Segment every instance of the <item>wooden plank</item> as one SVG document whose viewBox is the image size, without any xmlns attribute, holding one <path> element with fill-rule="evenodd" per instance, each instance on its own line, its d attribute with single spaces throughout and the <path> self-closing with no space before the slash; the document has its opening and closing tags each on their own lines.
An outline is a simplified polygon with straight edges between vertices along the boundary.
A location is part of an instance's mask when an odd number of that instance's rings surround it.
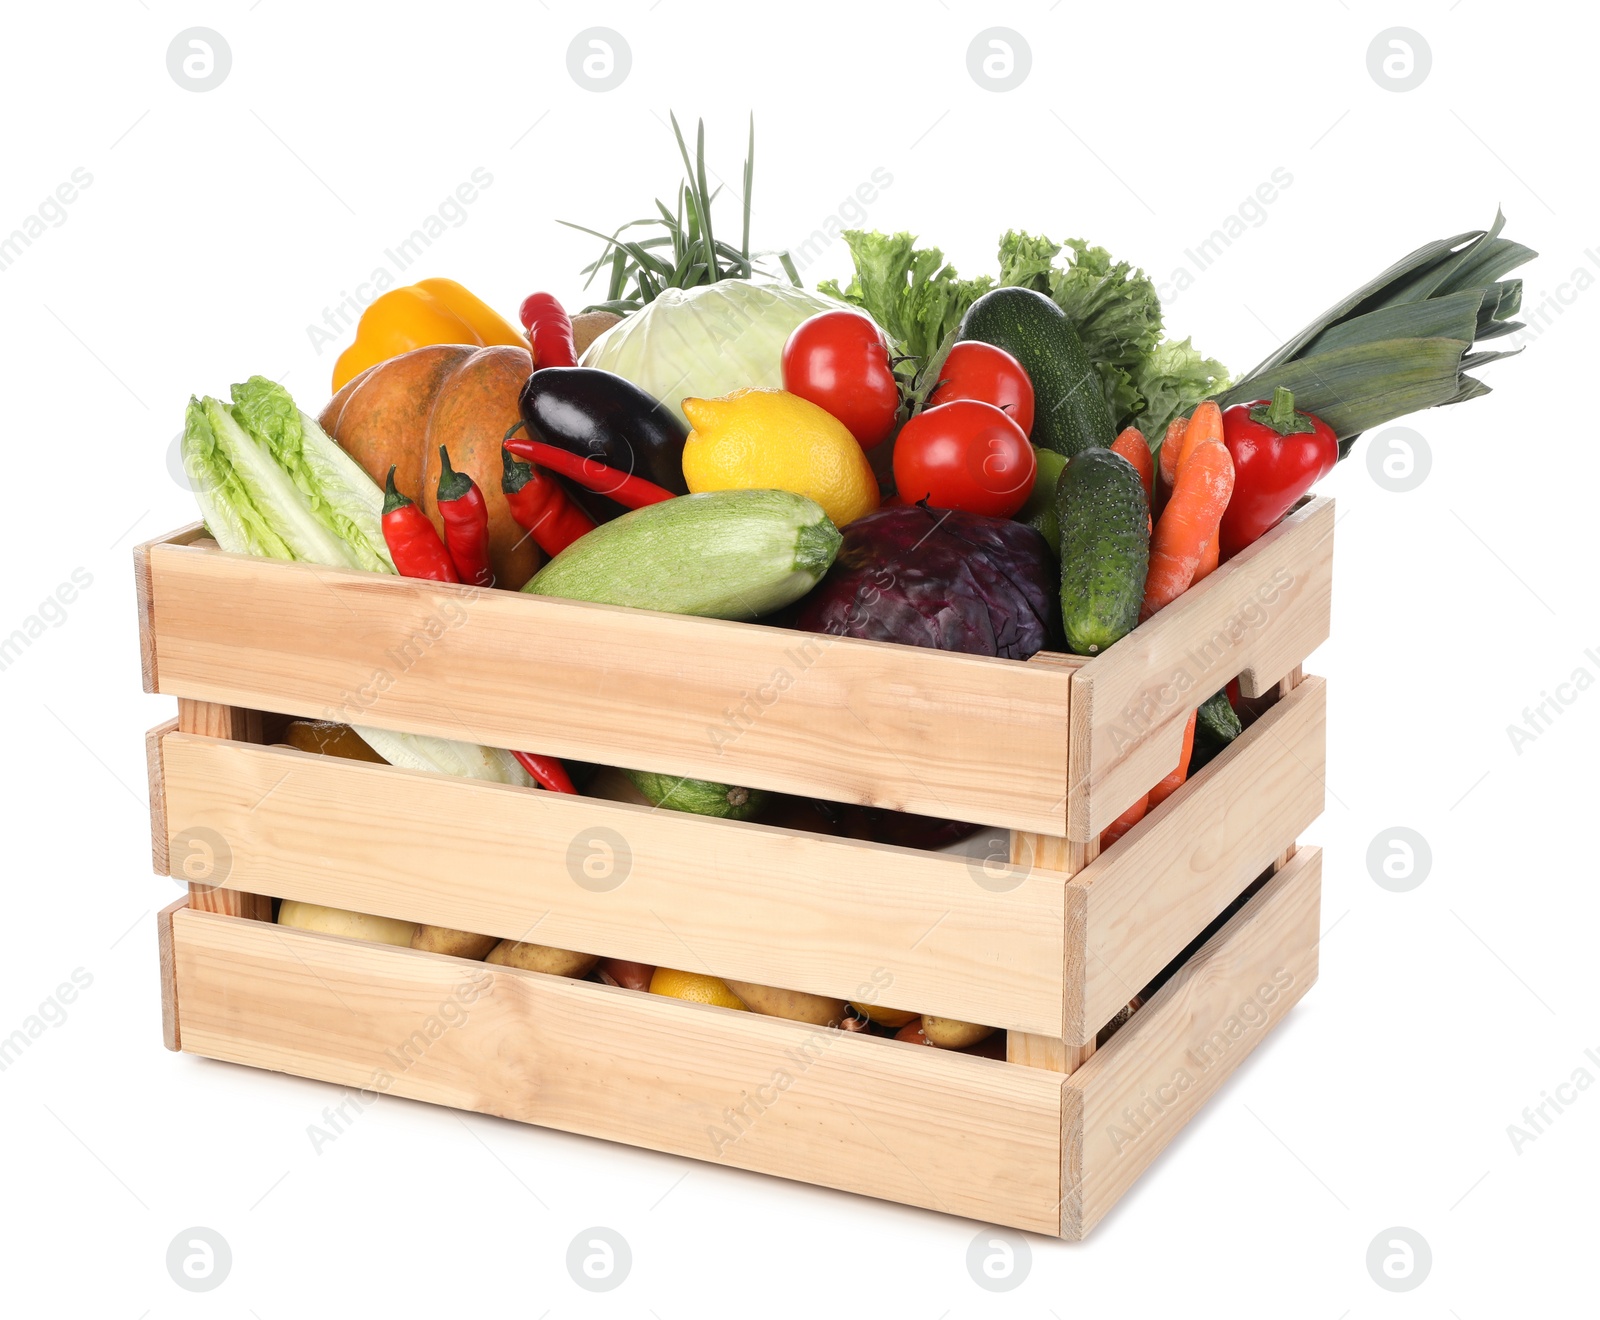
<svg viewBox="0 0 1600 1320">
<path fill-rule="evenodd" d="M 1006 1036 L 1006 1061 L 1069 1075 L 1094 1053 L 1095 1041 L 1069 1042 L 1060 1031 L 1040 1035 L 1011 1029 Z M 1070 877 L 1078 875 L 1099 853 L 1099 840 L 1075 844 L 1063 838 L 1012 831 L 1010 845 L 1010 861 L 1013 868 L 1030 868 L 1039 864 Z M 1067 989 L 1066 1022 L 1082 1012 L 1073 1000 L 1078 997 L 1072 977 L 1071 949 L 1082 944 L 1085 909 L 1082 891 L 1069 885 L 1065 917 L 1063 977 Z"/>
<path fill-rule="evenodd" d="M 1278 696 L 1282 698 L 1290 693 L 1304 681 L 1303 667 L 1297 665 L 1278 684 Z M 1297 844 L 1291 840 L 1272 867 L 1275 871 L 1282 870 L 1293 857 L 1297 849 Z"/>
<path fill-rule="evenodd" d="M 1039 1070 L 572 980 L 181 910 L 173 918 L 185 1051 L 359 1088 L 439 1103 L 1046 1233 L 1059 1231 L 1062 1079 Z"/>
<path fill-rule="evenodd" d="M 153 547 L 160 545 L 186 546 L 204 536 L 204 523 L 194 522 L 134 548 L 133 556 L 143 691 L 153 694 L 159 690 L 155 640 L 154 597 L 151 580 L 150 555 Z"/>
<path fill-rule="evenodd" d="M 161 747 L 163 738 L 178 729 L 179 720 L 175 717 L 147 731 L 145 738 L 147 769 L 148 798 L 151 822 L 151 853 L 153 870 L 158 875 L 170 875 L 169 839 L 164 789 L 164 777 L 161 764 Z"/>
<path fill-rule="evenodd" d="M 1062 1206 L 1060 1235 L 1078 1240 L 1091 1230 L 1205 1102 L 1315 982 L 1318 972 L 1320 849 L 1304 848 L 1276 875 L 1143 1006 L 1089 1062 L 1066 1079 L 1066 1193 Z"/>
<path fill-rule="evenodd" d="M 159 608 L 155 641 L 160 691 L 227 704 L 348 721 L 1000 825 L 1064 833 L 1067 705 L 1070 674 L 1012 661 L 572 602 L 161 545 L 151 550 L 152 583 Z"/>
<path fill-rule="evenodd" d="M 216 840 L 201 837 L 192 841 L 195 846 L 182 848 L 178 879 L 189 879 L 189 904 L 193 909 L 265 921 L 271 921 L 271 897 L 234 888 L 231 859 L 226 852 L 226 835 L 221 849 L 215 847 Z M 187 698 L 179 698 L 178 733 L 195 735 L 205 740 L 261 740 L 261 718 L 259 712 Z M 168 815 L 167 859 L 170 874 L 174 842 L 201 823 L 189 821 L 173 829 L 171 823 L 171 804 L 164 743 L 161 761 L 163 780 L 162 798 Z M 203 875 L 193 874 L 197 861 L 202 864 Z"/>
<path fill-rule="evenodd" d="M 1261 717 L 1228 748 L 1070 883 L 1082 893 L 1086 909 L 1082 944 L 1067 944 L 1068 1041 L 1087 1042 L 1258 875 L 1265 872 L 1323 810 L 1325 792 L 1326 688 L 1321 678 L 1309 678 Z"/>
<path fill-rule="evenodd" d="M 188 907 L 188 897 L 183 897 L 163 908 L 157 915 L 159 966 L 160 973 L 163 1043 L 168 1050 L 179 1051 L 181 1046 L 173 928 L 173 914 Z"/>
<path fill-rule="evenodd" d="M 230 884 L 250 891 L 561 947 L 991 1024 L 1062 1033 L 1065 876 L 1036 867 L 999 893 L 983 886 L 977 862 L 961 857 L 412 771 L 174 733 L 165 742 L 166 793 L 172 830 L 205 827 L 222 836 L 231 858 Z"/>
<path fill-rule="evenodd" d="M 1095 837 L 1177 763 L 1188 714 L 1235 675 L 1246 698 L 1264 693 L 1329 637 L 1334 516 L 1333 500 L 1315 497 L 1231 561 L 1072 675 L 1072 733 L 1069 772 L 1068 837 L 1079 841 Z"/>
</svg>

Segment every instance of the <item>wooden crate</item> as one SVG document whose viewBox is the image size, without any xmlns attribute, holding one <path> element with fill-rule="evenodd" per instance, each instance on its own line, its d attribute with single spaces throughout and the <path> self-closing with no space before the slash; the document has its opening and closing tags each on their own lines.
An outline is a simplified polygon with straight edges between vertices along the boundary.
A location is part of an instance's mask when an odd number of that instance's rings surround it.
<svg viewBox="0 0 1600 1320">
<path fill-rule="evenodd" d="M 1322 809 L 1326 688 L 1298 665 L 1328 634 L 1334 506 L 1318 498 L 1098 659 L 1048 654 L 1020 663 L 225 555 L 190 528 L 136 552 L 145 689 L 179 697 L 179 717 L 149 736 L 155 869 L 169 874 L 174 841 L 222 839 L 217 868 L 161 917 L 168 1047 L 577 1131 L 1066 1237 L 1084 1235 L 1316 978 L 1320 858 L 1294 841 Z M 1009 831 L 1009 854 L 986 861 L 309 755 L 264 743 L 281 715 L 329 718 L 967 820 Z M 499 967 L 270 926 L 271 899 L 296 899 L 995 1025 L 1007 1032 L 1004 1062 Z M 1272 702 L 1239 739 L 1102 857 L 1099 832 L 1176 762 L 1188 713 L 1235 675 L 1245 696 Z M 596 837 L 611 841 L 621 881 L 588 884 L 580 863 Z M 1166 979 L 1097 1053 L 1096 1040 L 1134 997 Z"/>
</svg>

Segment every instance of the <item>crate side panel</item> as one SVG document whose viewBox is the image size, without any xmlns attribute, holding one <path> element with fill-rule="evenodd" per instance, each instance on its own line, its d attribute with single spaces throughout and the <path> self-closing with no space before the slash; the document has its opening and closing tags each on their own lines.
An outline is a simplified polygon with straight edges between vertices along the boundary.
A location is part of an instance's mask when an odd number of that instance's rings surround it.
<svg viewBox="0 0 1600 1320">
<path fill-rule="evenodd" d="M 1046 1233 L 1058 1231 L 1062 1101 L 1059 1076 L 1005 1064 L 596 985 L 183 910 L 173 915 L 184 1048 L 186 1052 L 524 1121 Z"/>
<path fill-rule="evenodd" d="M 1003 893 L 983 887 L 984 869 L 965 858 L 331 758 L 176 734 L 163 747 L 171 829 L 211 829 L 226 843 L 229 885 L 261 893 L 829 995 L 1060 1035 L 1063 1018 L 1065 876 L 1032 870 Z"/>
<path fill-rule="evenodd" d="M 1066 721 L 1071 674 L 1043 666 L 720 621 L 690 618 L 222 554 L 212 550 L 155 546 L 149 559 L 157 604 L 155 646 L 161 691 L 217 702 L 421 733 L 1011 827 L 1063 833 L 1066 809 Z"/>
<path fill-rule="evenodd" d="M 1111 1040 L 1065 1082 L 1083 1097 L 1078 1130 L 1067 1137 L 1068 1164 L 1067 1191 L 1062 1210 L 1062 1236 L 1080 1238 L 1090 1231 L 1184 1126 L 1315 982 L 1318 972 L 1321 850 L 1305 847 L 1277 874 L 1143 1006 Z"/>
<path fill-rule="evenodd" d="M 1321 678 L 1309 678 L 1258 720 L 1212 763 L 1071 882 L 1084 891 L 1087 907 L 1085 946 L 1081 966 L 1069 970 L 1069 995 L 1082 984 L 1083 1012 L 1075 1015 L 1069 1002 L 1068 1022 L 1080 1021 L 1088 1040 L 1255 878 L 1268 868 L 1322 812 L 1325 792 L 1326 686 Z"/>
<path fill-rule="evenodd" d="M 1318 497 L 1074 674 L 1068 835 L 1079 840 L 1095 837 L 1176 764 L 1189 714 L 1238 674 L 1244 696 L 1259 696 L 1313 652 L 1330 634 L 1334 503 Z"/>
</svg>

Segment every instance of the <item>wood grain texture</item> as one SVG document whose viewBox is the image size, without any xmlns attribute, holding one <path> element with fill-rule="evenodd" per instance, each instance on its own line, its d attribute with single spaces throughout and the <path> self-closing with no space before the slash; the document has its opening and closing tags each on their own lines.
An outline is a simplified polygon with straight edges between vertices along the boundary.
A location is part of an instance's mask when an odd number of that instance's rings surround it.
<svg viewBox="0 0 1600 1320">
<path fill-rule="evenodd" d="M 231 555 L 194 547 L 156 545 L 149 553 L 159 691 L 225 704 L 361 723 L 1010 827 L 1065 834 L 1066 726 L 1070 673 L 1046 666 L 712 620 L 681 617 Z"/>
<path fill-rule="evenodd" d="M 158 875 L 170 875 L 169 837 L 164 792 L 164 777 L 161 764 L 161 746 L 163 737 L 179 728 L 179 720 L 175 717 L 148 730 L 145 736 L 148 796 L 151 824 L 151 854 L 153 871 Z"/>
<path fill-rule="evenodd" d="M 1044 1233 L 1060 1231 L 1062 1078 L 1040 1070 L 602 986 L 184 910 L 172 914 L 184 1051 L 642 1146 Z"/>
<path fill-rule="evenodd" d="M 189 904 L 193 909 L 265 921 L 271 921 L 271 897 L 237 889 L 229 856 L 212 848 L 210 841 L 200 840 L 196 851 L 185 852 L 177 879 L 189 879 Z M 262 725 L 259 712 L 187 698 L 179 698 L 178 732 L 206 740 L 261 740 Z M 172 827 L 164 742 L 161 760 L 163 805 L 168 817 L 167 861 L 170 873 L 174 840 L 183 832 L 202 824 L 196 820 Z M 207 872 L 202 880 L 189 872 L 194 859 L 203 859 Z"/>
<path fill-rule="evenodd" d="M 163 1037 L 163 1043 L 168 1050 L 179 1051 L 181 1047 L 173 924 L 174 913 L 188 908 L 188 898 L 183 896 L 157 913 L 156 920 L 157 925 Z"/>
<path fill-rule="evenodd" d="M 1092 1059 L 1065 1080 L 1066 1163 L 1060 1234 L 1078 1240 L 1092 1229 L 1196 1112 L 1315 982 L 1318 972 L 1320 849 L 1304 848 L 1276 875 L 1135 1014 Z"/>
<path fill-rule="evenodd" d="M 1068 837 L 1079 841 L 1095 837 L 1177 763 L 1189 713 L 1236 675 L 1247 698 L 1267 691 L 1329 637 L 1335 511 L 1333 500 L 1315 497 L 1232 560 L 1072 675 Z"/>
<path fill-rule="evenodd" d="M 1303 667 L 1296 665 L 1278 684 L 1278 694 L 1280 698 L 1288 695 L 1304 681 Z M 1279 856 L 1274 865 L 1273 870 L 1282 870 L 1294 856 L 1297 849 L 1297 842 L 1291 841 Z"/>
<path fill-rule="evenodd" d="M 168 736 L 163 750 L 170 829 L 213 829 L 225 840 L 231 857 L 230 885 L 266 894 L 849 999 L 1062 1035 L 1065 876 L 1032 866 L 1012 887 L 985 888 L 978 864 L 966 858 L 431 774 L 181 734 Z"/>
<path fill-rule="evenodd" d="M 1009 1063 L 1046 1069 L 1065 1075 L 1074 1071 L 1094 1053 L 1095 1041 L 1067 1041 L 1064 1030 L 1041 1035 L 1012 1029 L 1006 1033 L 1006 1058 Z M 1010 841 L 1010 863 L 1018 869 L 1042 864 L 1069 877 L 1078 875 L 1099 853 L 1098 839 L 1077 844 L 1060 837 L 1012 831 Z M 1063 980 L 1066 987 L 1065 1025 L 1081 1016 L 1081 971 L 1074 981 L 1073 950 L 1082 947 L 1086 909 L 1082 890 L 1069 885 L 1065 910 Z"/>
<path fill-rule="evenodd" d="M 154 693 L 159 690 L 155 637 L 154 597 L 151 579 L 150 555 L 153 547 L 160 545 L 182 546 L 191 545 L 204 535 L 204 525 L 198 521 L 134 547 L 133 556 L 142 681 L 144 692 Z"/>
<path fill-rule="evenodd" d="M 1092 1042 L 1097 1032 L 1254 879 L 1273 865 L 1323 810 L 1325 792 L 1326 688 L 1321 678 L 1309 678 L 1262 716 L 1209 765 L 1070 882 L 1082 894 L 1085 907 L 1081 945 L 1068 939 L 1068 1041 Z"/>
</svg>

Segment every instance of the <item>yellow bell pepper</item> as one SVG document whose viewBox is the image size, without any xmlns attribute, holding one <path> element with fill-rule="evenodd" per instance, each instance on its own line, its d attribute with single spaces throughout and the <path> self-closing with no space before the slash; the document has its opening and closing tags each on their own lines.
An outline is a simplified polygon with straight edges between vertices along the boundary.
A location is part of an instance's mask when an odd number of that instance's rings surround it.
<svg viewBox="0 0 1600 1320">
<path fill-rule="evenodd" d="M 390 290 L 373 301 L 361 315 L 354 342 L 339 357 L 334 368 L 332 384 L 333 393 L 370 366 L 417 348 L 441 344 L 529 346 L 526 337 L 475 295 L 454 280 L 435 278 Z"/>
</svg>

